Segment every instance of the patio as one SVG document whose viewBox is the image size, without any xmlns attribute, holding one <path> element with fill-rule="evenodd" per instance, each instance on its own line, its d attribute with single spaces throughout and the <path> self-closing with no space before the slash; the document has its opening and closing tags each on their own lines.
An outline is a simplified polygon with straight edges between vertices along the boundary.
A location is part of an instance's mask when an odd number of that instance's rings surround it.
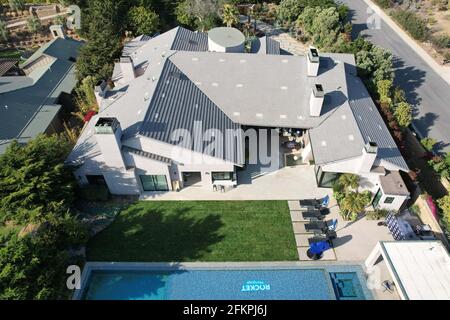
<svg viewBox="0 0 450 320">
<path fill-rule="evenodd" d="M 249 166 L 243 171 L 238 172 L 238 186 L 223 193 L 219 192 L 214 192 L 210 186 L 196 186 L 183 189 L 179 192 L 146 193 L 141 196 L 141 200 L 236 200 L 287 200 L 307 198 L 318 198 L 323 197 L 332 193 L 332 189 L 318 188 L 317 185 L 314 170 L 314 166 L 304 165 L 292 167 L 285 167 L 278 170 L 269 171 L 265 172 L 253 166 Z M 259 172 L 259 176 L 255 176 L 255 172 Z"/>
</svg>

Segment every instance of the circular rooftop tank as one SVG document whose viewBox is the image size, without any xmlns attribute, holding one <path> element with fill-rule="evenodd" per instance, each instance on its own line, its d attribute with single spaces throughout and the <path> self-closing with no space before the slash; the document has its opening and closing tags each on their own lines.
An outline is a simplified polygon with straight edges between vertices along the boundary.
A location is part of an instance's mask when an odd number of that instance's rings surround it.
<svg viewBox="0 0 450 320">
<path fill-rule="evenodd" d="M 245 37 L 243 33 L 236 28 L 224 27 L 220 27 L 212 29 L 208 33 L 208 43 L 209 51 L 220 52 L 224 52 L 243 53 L 245 46 Z"/>
</svg>

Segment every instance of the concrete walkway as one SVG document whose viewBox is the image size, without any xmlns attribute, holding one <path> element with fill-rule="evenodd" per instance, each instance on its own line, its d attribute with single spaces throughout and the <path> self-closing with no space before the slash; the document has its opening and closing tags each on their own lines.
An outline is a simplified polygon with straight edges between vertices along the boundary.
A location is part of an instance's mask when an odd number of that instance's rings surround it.
<svg viewBox="0 0 450 320">
<path fill-rule="evenodd" d="M 308 46 L 300 42 L 293 38 L 290 34 L 279 28 L 274 27 L 274 26 L 258 20 L 256 22 L 256 29 L 262 32 L 267 36 L 280 43 L 280 48 L 294 55 L 305 55 L 305 53 L 308 49 Z M 249 21 L 247 17 L 241 15 L 240 18 L 241 23 Z M 252 24 L 256 21 L 252 20 Z"/>
<path fill-rule="evenodd" d="M 305 230 L 305 223 L 309 223 L 309 220 L 303 219 L 302 212 L 306 210 L 300 207 L 300 203 L 299 199 L 294 201 L 288 201 L 295 239 L 300 262 L 301 261 L 314 261 L 307 256 L 307 251 L 309 247 L 309 243 L 308 239 L 314 236 L 314 233 Z M 333 261 L 337 260 L 334 248 L 331 248 L 325 252 L 323 256 L 319 261 Z"/>
</svg>

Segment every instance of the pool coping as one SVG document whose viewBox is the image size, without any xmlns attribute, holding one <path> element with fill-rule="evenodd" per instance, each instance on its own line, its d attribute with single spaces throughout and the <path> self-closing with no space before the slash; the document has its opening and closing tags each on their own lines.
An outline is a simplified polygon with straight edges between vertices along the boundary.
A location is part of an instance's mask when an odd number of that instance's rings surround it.
<svg viewBox="0 0 450 320">
<path fill-rule="evenodd" d="M 351 261 L 346 262 L 342 261 L 305 262 L 295 261 L 288 261 L 284 262 L 279 262 L 182 262 L 184 263 L 176 262 L 87 262 L 84 267 L 81 278 L 81 287 L 73 293 L 72 300 L 81 300 L 86 289 L 90 275 L 94 271 L 134 270 L 161 270 L 165 271 L 180 270 L 186 269 L 187 270 L 271 270 L 302 269 L 321 269 L 328 272 L 354 272 L 356 273 L 366 300 L 373 300 L 373 295 L 367 287 L 362 264 Z M 333 285 L 330 277 L 325 276 L 330 293 L 335 294 Z"/>
</svg>

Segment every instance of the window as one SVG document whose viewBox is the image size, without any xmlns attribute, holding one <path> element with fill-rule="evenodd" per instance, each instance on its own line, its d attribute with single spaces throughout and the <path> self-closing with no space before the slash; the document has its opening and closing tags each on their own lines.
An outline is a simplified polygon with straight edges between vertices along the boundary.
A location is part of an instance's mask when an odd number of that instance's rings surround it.
<svg viewBox="0 0 450 320">
<path fill-rule="evenodd" d="M 141 175 L 140 178 L 142 185 L 144 191 L 169 191 L 167 180 L 165 175 Z"/>
<path fill-rule="evenodd" d="M 340 175 L 339 173 L 325 172 L 322 171 L 322 167 L 318 166 L 320 167 L 316 167 L 316 178 L 318 186 L 324 188 L 332 188 L 335 182 L 339 179 Z"/>
<path fill-rule="evenodd" d="M 394 202 L 395 198 L 393 197 L 386 197 L 385 201 L 383 202 L 386 204 L 392 204 Z"/>
<path fill-rule="evenodd" d="M 221 181 L 228 180 L 232 181 L 233 179 L 233 172 L 212 172 L 212 176 L 213 182 L 216 181 Z"/>
<path fill-rule="evenodd" d="M 106 182 L 103 175 L 86 175 L 86 179 L 87 179 L 89 184 L 92 185 L 106 185 Z"/>
</svg>

